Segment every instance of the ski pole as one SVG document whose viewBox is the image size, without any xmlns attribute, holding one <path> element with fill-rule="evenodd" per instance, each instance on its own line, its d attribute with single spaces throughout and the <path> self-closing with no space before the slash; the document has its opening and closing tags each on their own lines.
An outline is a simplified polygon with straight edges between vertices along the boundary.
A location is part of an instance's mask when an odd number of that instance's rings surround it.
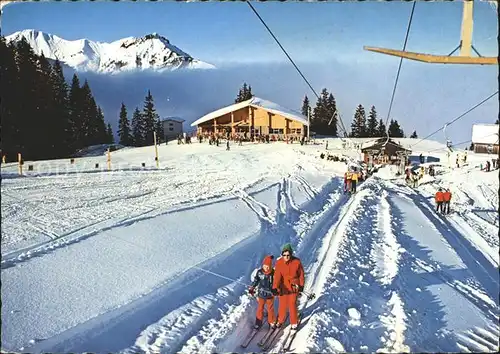
<svg viewBox="0 0 500 354">
<path fill-rule="evenodd" d="M 244 285 L 248 287 L 252 287 L 252 286 L 246 283 L 230 278 L 222 275 L 205 269 L 197 266 L 193 266 L 191 267 L 205 272 L 212 275 L 228 280 Z M 260 289 L 260 291 L 270 294 L 272 294 L 272 292 L 264 289 Z"/>
<path fill-rule="evenodd" d="M 251 287 L 251 285 L 247 284 L 237 280 L 227 277 L 222 275 L 205 269 L 197 266 L 193 266 L 191 267 L 205 272 L 209 274 L 211 274 L 220 278 L 228 280 L 244 285 L 248 287 Z"/>
</svg>

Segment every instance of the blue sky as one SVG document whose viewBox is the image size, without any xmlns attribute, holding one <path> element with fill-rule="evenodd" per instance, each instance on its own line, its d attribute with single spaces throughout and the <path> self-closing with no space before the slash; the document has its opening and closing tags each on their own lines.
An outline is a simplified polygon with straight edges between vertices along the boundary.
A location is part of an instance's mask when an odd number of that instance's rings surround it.
<svg viewBox="0 0 500 354">
<path fill-rule="evenodd" d="M 259 20 L 245 3 L 217 2 L 193 3 L 169 2 L 48 2 L 12 4 L 2 9 L 2 35 L 8 35 L 16 31 L 31 28 L 54 34 L 69 40 L 84 38 L 99 41 L 109 41 L 156 32 L 169 38 L 172 43 L 197 58 L 221 67 L 244 65 L 291 65 Z M 363 45 L 367 45 L 401 49 L 412 4 L 401 2 L 372 2 L 335 3 L 257 2 L 253 4 L 295 61 L 306 68 L 304 72 L 318 92 L 325 86 L 346 102 L 339 102 L 348 126 L 358 101 L 366 106 L 375 105 L 381 117 L 385 119 L 399 59 L 363 51 Z M 498 89 L 498 66 L 442 66 L 404 61 L 392 114 L 409 129 L 416 120 L 423 124 L 417 131 L 421 135 L 431 132 Z M 416 6 L 407 50 L 448 55 L 459 43 L 462 8 L 462 2 L 419 2 Z M 255 90 L 265 93 L 282 104 L 297 108 L 304 94 L 313 95 L 299 76 L 290 70 L 282 78 L 272 78 L 273 82 L 286 81 L 279 93 L 271 90 L 266 76 L 260 74 L 259 79 L 241 73 L 241 81 L 251 82 Z M 498 56 L 496 11 L 487 3 L 476 3 L 474 9 L 474 45 L 483 56 Z M 470 124 L 476 121 L 493 122 L 498 115 L 498 99 L 495 98 L 455 128 L 456 140 L 466 140 L 470 135 Z M 224 97 L 220 103 L 230 104 L 234 97 Z M 237 92 L 237 87 L 231 87 L 230 92 Z M 425 112 L 429 118 L 421 117 Z"/>
</svg>

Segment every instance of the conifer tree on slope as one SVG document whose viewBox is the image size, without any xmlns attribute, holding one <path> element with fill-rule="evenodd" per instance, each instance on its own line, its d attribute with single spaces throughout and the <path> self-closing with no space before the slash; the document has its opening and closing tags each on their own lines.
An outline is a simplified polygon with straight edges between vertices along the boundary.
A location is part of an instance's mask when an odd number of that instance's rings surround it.
<svg viewBox="0 0 500 354">
<path fill-rule="evenodd" d="M 240 88 L 236 99 L 235 98 L 235 103 L 237 103 L 245 101 L 252 98 L 253 96 L 251 89 L 251 86 L 247 85 L 246 81 L 245 83 L 244 81 L 242 88 Z"/>
<path fill-rule="evenodd" d="M 17 152 L 20 151 L 19 145 L 20 139 L 21 127 L 19 124 L 19 97 L 21 97 L 18 79 L 18 72 L 15 57 L 16 51 L 15 46 L 11 43 L 7 44 L 4 37 L 0 37 L 0 96 L 2 99 L 0 104 L 2 155 L 6 155 L 8 161 L 13 161 L 17 156 Z"/>
<path fill-rule="evenodd" d="M 105 123 L 105 118 L 101 108 L 100 109 L 100 106 L 97 107 L 96 124 L 97 127 L 95 139 L 96 144 L 103 144 L 108 143 L 109 139 L 108 128 Z M 112 135 L 112 130 L 111 132 L 111 137 Z"/>
<path fill-rule="evenodd" d="M 38 75 L 37 70 L 37 58 L 27 41 L 23 37 L 16 45 L 16 61 L 18 69 L 18 74 L 17 78 L 20 89 L 21 96 L 25 104 L 19 104 L 18 117 L 16 117 L 19 125 L 22 130 L 19 136 L 19 145 L 24 160 L 32 158 L 35 153 L 37 137 L 37 130 L 41 121 L 36 105 L 37 103 L 37 79 Z"/>
<path fill-rule="evenodd" d="M 70 87 L 69 94 L 69 120 L 68 124 L 69 145 L 70 150 L 74 151 L 80 149 L 84 146 L 83 143 L 84 134 L 82 121 L 83 123 L 83 103 L 82 96 L 80 88 L 80 82 L 78 76 L 74 73 Z"/>
<path fill-rule="evenodd" d="M 145 145 L 153 145 L 154 141 L 154 136 L 153 131 L 154 133 L 156 127 L 156 123 L 159 118 L 154 106 L 154 100 L 151 94 L 150 90 L 148 90 L 148 93 L 145 99 L 142 117 L 144 130 L 143 133 L 143 137 Z"/>
<path fill-rule="evenodd" d="M 114 138 L 112 128 L 110 124 L 110 123 L 107 124 L 106 135 L 106 143 L 109 144 L 114 144 Z"/>
<path fill-rule="evenodd" d="M 142 115 L 137 106 L 134 111 L 131 124 L 132 126 L 132 136 L 133 140 L 132 142 L 134 146 L 143 146 L 144 144 L 142 121 L 143 121 Z"/>
<path fill-rule="evenodd" d="M 404 133 L 399 124 L 397 120 L 393 120 L 391 119 L 388 130 L 389 130 L 389 136 L 391 137 L 400 138 L 404 137 Z"/>
<path fill-rule="evenodd" d="M 127 115 L 127 111 L 126 107 L 122 101 L 119 116 L 118 130 L 119 142 L 121 145 L 128 146 L 132 145 L 131 142 L 132 139 L 129 120 Z"/>
<path fill-rule="evenodd" d="M 356 109 L 354 116 L 354 118 L 351 125 L 351 136 L 354 137 L 359 138 L 366 137 L 366 116 L 364 108 L 360 103 Z"/>
<path fill-rule="evenodd" d="M 250 85 L 249 84 L 247 90 L 243 92 L 244 94 L 243 96 L 244 100 L 248 100 L 252 98 L 254 96 L 252 92 L 252 89 Z"/>
<path fill-rule="evenodd" d="M 326 118 L 327 120 L 325 121 L 326 125 L 326 134 L 329 135 L 334 136 L 338 136 L 337 125 L 338 118 L 338 114 L 335 99 L 332 93 L 330 93 L 327 100 L 326 105 L 326 111 L 327 113 Z"/>
<path fill-rule="evenodd" d="M 369 114 L 367 122 L 367 137 L 378 137 L 379 135 L 378 125 L 377 114 L 375 107 L 372 104 Z"/>
<path fill-rule="evenodd" d="M 60 62 L 57 59 L 53 65 L 50 80 L 53 88 L 54 112 L 54 126 L 52 127 L 54 139 L 54 149 L 56 152 L 57 157 L 66 157 L 73 152 L 69 150 L 71 135 L 70 137 L 69 115 L 68 86 L 66 82 Z"/>
<path fill-rule="evenodd" d="M 165 136 L 163 126 L 162 120 L 161 122 L 159 115 L 155 125 L 155 129 L 156 133 L 157 141 L 158 144 L 164 141 L 165 140 Z"/>
<path fill-rule="evenodd" d="M 82 103 L 82 124 L 83 138 L 82 142 L 84 147 L 101 143 L 101 139 L 104 134 L 103 129 L 105 129 L 104 123 L 99 116 L 97 105 L 92 95 L 90 87 L 87 80 L 85 80 L 83 86 L 81 87 Z"/>
<path fill-rule="evenodd" d="M 31 142 L 33 145 L 33 153 L 32 157 L 35 159 L 50 158 L 56 157 L 54 149 L 54 141 L 56 137 L 54 135 L 54 127 L 56 124 L 54 113 L 54 94 L 50 79 L 51 75 L 52 67 L 42 53 L 37 59 L 37 75 L 36 79 L 37 85 L 37 92 L 35 104 L 37 108 L 38 119 L 32 124 L 36 124 L 31 128 L 36 131 L 35 139 Z"/>
<path fill-rule="evenodd" d="M 308 95 L 305 95 L 303 101 L 301 110 L 301 114 L 305 116 L 306 118 L 308 115 L 308 111 L 309 113 L 311 109 L 309 100 L 307 96 Z"/>
<path fill-rule="evenodd" d="M 414 130 L 410 137 L 410 138 L 415 139 L 419 138 L 418 137 L 416 130 Z"/>
<path fill-rule="evenodd" d="M 316 103 L 316 105 L 313 111 L 313 117 L 311 120 L 311 130 L 319 134 L 326 134 L 328 129 L 328 123 L 331 117 L 332 116 L 328 117 L 328 98 L 329 94 L 326 88 L 323 88 L 321 92 L 320 96 Z"/>
<path fill-rule="evenodd" d="M 379 120 L 378 129 L 378 133 L 379 137 L 383 137 L 387 136 L 387 129 L 382 119 Z"/>
</svg>

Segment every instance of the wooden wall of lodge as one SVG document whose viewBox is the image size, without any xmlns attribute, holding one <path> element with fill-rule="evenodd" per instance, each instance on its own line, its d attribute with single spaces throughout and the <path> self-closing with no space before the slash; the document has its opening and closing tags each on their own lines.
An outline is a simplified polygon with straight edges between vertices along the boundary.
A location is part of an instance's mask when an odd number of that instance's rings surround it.
<svg viewBox="0 0 500 354">
<path fill-rule="evenodd" d="M 491 151 L 488 151 L 488 147 L 492 145 L 488 144 L 483 144 L 478 143 L 474 144 L 474 152 L 477 153 L 491 153 L 497 155 L 499 154 L 499 145 L 497 144 L 493 145 Z"/>
<path fill-rule="evenodd" d="M 385 154 L 384 155 L 380 155 L 376 157 L 373 157 L 372 163 L 375 164 L 386 164 L 399 165 L 401 160 L 400 156 L 394 155 L 391 158 L 389 155 Z M 364 155 L 364 162 L 368 164 L 370 158 L 370 154 L 365 152 Z"/>
<path fill-rule="evenodd" d="M 232 135 L 239 131 L 239 127 L 232 124 L 242 121 L 246 121 L 250 124 L 249 131 L 251 127 L 260 132 L 264 135 L 269 134 L 269 129 L 283 129 L 283 135 L 303 135 L 304 133 L 305 125 L 300 122 L 289 119 L 281 115 L 271 113 L 263 109 L 256 108 L 248 106 L 206 122 L 202 123 L 197 126 L 198 133 L 203 133 L 209 131 L 224 131 L 228 128 L 231 128 Z M 300 129 L 300 133 L 291 133 L 292 129 Z M 231 124 L 233 126 L 227 126 Z"/>
</svg>

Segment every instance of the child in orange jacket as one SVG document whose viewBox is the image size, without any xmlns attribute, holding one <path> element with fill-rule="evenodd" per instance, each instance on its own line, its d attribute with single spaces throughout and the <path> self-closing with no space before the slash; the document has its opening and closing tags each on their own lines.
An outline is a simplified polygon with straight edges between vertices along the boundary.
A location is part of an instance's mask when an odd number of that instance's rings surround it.
<svg viewBox="0 0 500 354">
<path fill-rule="evenodd" d="M 258 269 L 253 278 L 253 282 L 249 290 L 250 295 L 255 295 L 255 289 L 258 285 L 258 304 L 254 328 L 259 329 L 263 323 L 263 316 L 264 308 L 267 304 L 268 322 L 271 328 L 275 326 L 274 296 L 272 290 L 274 275 L 274 270 L 272 266 L 272 262 L 274 257 L 272 255 L 264 257 L 262 268 Z"/>
</svg>

